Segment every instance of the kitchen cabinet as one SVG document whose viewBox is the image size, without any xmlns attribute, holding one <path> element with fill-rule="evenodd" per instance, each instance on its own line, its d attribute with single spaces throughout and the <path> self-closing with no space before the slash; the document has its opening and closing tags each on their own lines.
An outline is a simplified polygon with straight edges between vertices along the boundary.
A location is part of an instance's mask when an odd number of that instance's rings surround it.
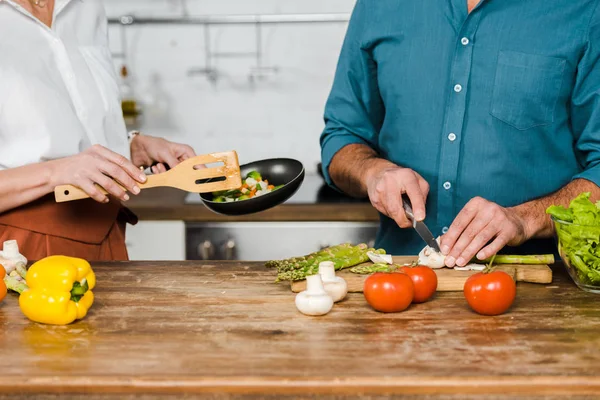
<svg viewBox="0 0 600 400">
<path fill-rule="evenodd" d="M 130 260 L 185 260 L 185 225 L 183 221 L 140 221 L 135 226 L 128 225 L 126 232 L 126 243 Z"/>
</svg>

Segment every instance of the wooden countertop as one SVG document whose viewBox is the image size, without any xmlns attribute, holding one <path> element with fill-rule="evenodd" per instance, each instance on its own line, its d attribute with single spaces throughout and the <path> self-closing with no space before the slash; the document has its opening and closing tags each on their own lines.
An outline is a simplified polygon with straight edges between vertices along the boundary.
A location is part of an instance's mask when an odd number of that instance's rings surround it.
<svg viewBox="0 0 600 400">
<path fill-rule="evenodd" d="M 480 317 L 469 310 L 461 293 L 439 293 L 435 299 L 398 314 L 381 314 L 370 310 L 361 294 L 352 294 L 324 317 L 306 317 L 295 310 L 294 297 L 286 284 L 273 284 L 274 274 L 259 264 L 238 262 L 206 264 L 192 262 L 178 263 L 139 262 L 94 265 L 98 280 L 95 303 L 86 319 L 69 326 L 45 326 L 29 322 L 19 311 L 17 297 L 11 293 L 0 305 L 1 342 L 0 370 L 0 397 L 15 394 L 37 398 L 73 397 L 89 399 L 128 398 L 142 393 L 145 399 L 180 398 L 185 394 L 205 395 L 209 398 L 264 399 L 315 398 L 384 398 L 392 394 L 433 397 L 444 394 L 444 399 L 530 397 L 556 398 L 564 394 L 596 396 L 600 388 L 600 297 L 577 290 L 560 266 L 556 267 L 555 280 L 551 285 L 519 284 L 516 303 L 510 313 L 496 317 Z"/>
<path fill-rule="evenodd" d="M 368 203 L 334 203 L 306 204 L 283 204 L 274 208 L 260 213 L 243 216 L 230 217 L 214 213 L 202 204 L 185 204 L 184 200 L 187 193 L 174 189 L 162 188 L 144 190 L 139 196 L 134 196 L 126 205 L 142 220 L 182 220 L 186 222 L 222 222 L 245 221 L 339 221 L 372 222 L 379 222 L 379 216 L 376 210 Z"/>
</svg>

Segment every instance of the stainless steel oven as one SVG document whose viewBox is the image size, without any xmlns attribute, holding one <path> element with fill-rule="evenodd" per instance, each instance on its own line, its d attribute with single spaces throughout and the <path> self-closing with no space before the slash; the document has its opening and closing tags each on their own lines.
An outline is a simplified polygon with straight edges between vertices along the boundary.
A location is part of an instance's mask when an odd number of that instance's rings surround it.
<svg viewBox="0 0 600 400">
<path fill-rule="evenodd" d="M 375 222 L 216 222 L 214 223 L 187 223 L 186 228 L 186 259 L 191 260 L 231 260 L 262 261 L 274 259 L 282 259 L 311 253 L 325 247 L 346 242 L 357 243 L 366 243 L 373 246 L 379 224 Z"/>
</svg>

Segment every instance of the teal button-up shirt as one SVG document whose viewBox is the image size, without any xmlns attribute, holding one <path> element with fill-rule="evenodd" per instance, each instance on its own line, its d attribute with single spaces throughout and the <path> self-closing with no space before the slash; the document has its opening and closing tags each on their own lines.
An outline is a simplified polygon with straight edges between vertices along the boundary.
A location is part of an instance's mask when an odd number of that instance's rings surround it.
<svg viewBox="0 0 600 400">
<path fill-rule="evenodd" d="M 484 0 L 468 15 L 467 0 L 357 0 L 341 53 L 332 90 L 325 109 L 326 126 L 321 138 L 323 169 L 327 182 L 333 186 L 327 169 L 335 153 L 348 144 L 359 143 L 369 145 L 383 157 L 399 165 L 415 170 L 429 182 L 431 189 L 427 202 L 427 224 L 436 236 L 444 233 L 463 206 L 473 197 L 480 196 L 503 206 L 512 206 L 552 193 L 575 178 L 585 178 L 600 186 L 600 8 L 597 0 Z M 412 229 L 403 230 L 383 215 L 376 245 L 396 254 L 416 254 L 424 245 Z M 509 252 L 553 251 L 551 243 L 541 241 Z"/>
</svg>

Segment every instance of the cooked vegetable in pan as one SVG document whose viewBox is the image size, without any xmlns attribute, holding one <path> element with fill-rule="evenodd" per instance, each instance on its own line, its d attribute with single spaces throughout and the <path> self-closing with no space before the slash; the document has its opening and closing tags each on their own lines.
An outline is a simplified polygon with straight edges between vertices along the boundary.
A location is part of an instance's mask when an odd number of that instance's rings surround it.
<svg viewBox="0 0 600 400">
<path fill-rule="evenodd" d="M 231 202 L 251 199 L 252 198 L 261 196 L 283 187 L 285 185 L 280 185 L 276 186 L 269 183 L 268 180 L 264 179 L 258 171 L 250 171 L 242 181 L 242 188 L 237 189 L 213 193 L 213 201 L 218 202 Z"/>
</svg>

